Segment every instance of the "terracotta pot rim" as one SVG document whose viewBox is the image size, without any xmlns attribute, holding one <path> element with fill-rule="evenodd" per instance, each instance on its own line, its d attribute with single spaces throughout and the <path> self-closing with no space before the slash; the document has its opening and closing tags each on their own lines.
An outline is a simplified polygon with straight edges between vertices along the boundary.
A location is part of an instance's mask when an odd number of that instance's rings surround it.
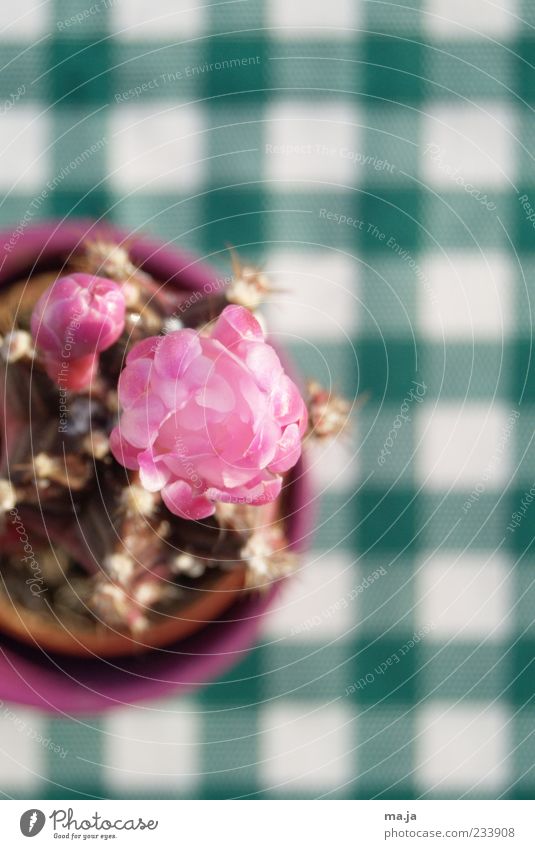
<svg viewBox="0 0 535 849">
<path fill-rule="evenodd" d="M 280 585 L 276 585 L 263 595 L 250 595 L 236 601 L 221 618 L 179 643 L 138 656 L 88 660 L 49 654 L 40 649 L 22 646 L 7 636 L 0 634 L 0 698 L 55 713 L 76 714 L 99 711 L 169 694 L 186 692 L 211 681 L 225 672 L 252 646 L 259 632 L 264 617 L 278 595 Z M 109 237 L 127 244 L 135 261 L 160 280 L 193 292 L 218 283 L 217 272 L 194 255 L 146 235 L 134 236 L 111 224 L 83 219 L 38 222 L 18 235 L 9 230 L 0 231 L 0 243 L 5 253 L 5 261 L 0 272 L 0 285 L 12 280 L 16 274 L 30 267 L 37 267 L 52 256 L 70 254 L 88 238 Z M 313 498 L 306 464 L 301 459 L 292 482 L 292 506 L 287 526 L 289 542 L 294 549 L 303 549 L 308 542 L 313 524 Z"/>
</svg>

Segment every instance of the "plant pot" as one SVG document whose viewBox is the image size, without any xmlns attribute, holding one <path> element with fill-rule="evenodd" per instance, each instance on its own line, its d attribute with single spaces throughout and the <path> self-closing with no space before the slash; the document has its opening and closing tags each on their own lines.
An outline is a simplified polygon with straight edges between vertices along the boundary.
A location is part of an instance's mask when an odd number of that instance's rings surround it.
<svg viewBox="0 0 535 849">
<path fill-rule="evenodd" d="M 38 616 L 26 615 L 22 618 L 19 611 L 4 594 L 0 595 L 0 698 L 49 710 L 72 713 L 98 710 L 161 695 L 171 691 L 184 691 L 211 681 L 239 659 L 255 640 L 265 616 L 276 599 L 280 582 L 272 586 L 264 593 L 243 593 L 244 572 L 235 570 L 206 578 L 193 594 L 180 618 L 164 617 L 142 643 L 145 651 L 139 655 L 139 641 L 112 631 L 87 635 L 69 632 L 54 623 L 46 625 Z M 218 285 L 215 271 L 194 257 L 154 240 L 129 236 L 107 224 L 83 221 L 43 223 L 14 236 L 12 232 L 0 233 L 5 259 L 0 275 L 0 286 L 6 286 L 22 278 L 62 267 L 65 259 L 78 250 L 87 238 L 101 238 L 121 243 L 126 240 L 132 261 L 165 286 L 200 295 Z M 302 547 L 310 528 L 308 477 L 302 459 L 289 474 L 284 506 L 285 532 L 291 548 Z"/>
</svg>

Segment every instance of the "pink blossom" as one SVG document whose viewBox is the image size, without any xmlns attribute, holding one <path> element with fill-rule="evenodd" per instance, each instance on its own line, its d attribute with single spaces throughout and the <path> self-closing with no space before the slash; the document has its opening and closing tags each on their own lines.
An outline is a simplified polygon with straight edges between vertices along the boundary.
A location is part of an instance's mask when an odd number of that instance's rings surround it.
<svg viewBox="0 0 535 849">
<path fill-rule="evenodd" d="M 283 473 L 295 465 L 301 454 L 301 441 L 307 426 L 306 407 L 296 386 L 285 373 L 273 348 L 266 343 L 259 323 L 246 308 L 230 305 L 222 313 L 208 337 L 190 329 L 178 330 L 165 336 L 144 339 L 131 349 L 119 381 L 119 400 L 123 411 L 118 425 L 111 434 L 110 447 L 118 462 L 130 469 L 139 470 L 141 483 L 150 491 L 161 491 L 162 499 L 171 512 L 188 519 L 201 519 L 214 513 L 216 501 L 261 505 L 275 500 L 280 493 Z"/>
<path fill-rule="evenodd" d="M 77 273 L 56 280 L 39 298 L 32 314 L 31 329 L 36 345 L 45 353 L 57 359 L 78 358 L 106 350 L 115 342 L 123 331 L 125 318 L 125 300 L 120 286 L 114 281 L 82 273 Z"/>
</svg>

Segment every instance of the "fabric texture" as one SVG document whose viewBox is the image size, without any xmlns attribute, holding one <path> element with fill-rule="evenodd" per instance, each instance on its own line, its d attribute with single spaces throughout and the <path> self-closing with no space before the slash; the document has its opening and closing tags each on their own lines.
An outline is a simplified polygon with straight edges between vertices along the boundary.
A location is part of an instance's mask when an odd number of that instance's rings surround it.
<svg viewBox="0 0 535 849">
<path fill-rule="evenodd" d="M 267 270 L 277 287 L 264 312 L 302 372 L 359 401 L 351 434 L 312 454 L 319 507 L 313 548 L 267 622 L 261 642 L 226 678 L 197 693 L 87 718 L 51 718 L 13 706 L 0 708 L 0 788 L 10 797 L 307 798 L 530 798 L 535 789 L 534 618 L 535 371 L 532 349 L 535 223 L 535 29 L 535 6 L 527 0 L 397 0 L 240 0 L 200 5 L 197 0 L 20 1 L 0 7 L 1 227 L 57 216 L 104 216 L 135 232 L 147 232 L 190 249 L 229 274 L 228 244 Z M 40 735 L 68 751 L 64 757 L 36 738 Z"/>
</svg>

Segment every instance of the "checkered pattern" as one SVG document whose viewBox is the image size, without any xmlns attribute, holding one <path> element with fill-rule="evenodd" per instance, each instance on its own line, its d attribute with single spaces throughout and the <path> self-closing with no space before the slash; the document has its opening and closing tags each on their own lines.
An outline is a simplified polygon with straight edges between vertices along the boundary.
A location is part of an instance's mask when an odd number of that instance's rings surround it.
<svg viewBox="0 0 535 849">
<path fill-rule="evenodd" d="M 1 103 L 25 85 L 25 94 L 1 117 L 0 225 L 19 221 L 46 180 L 68 169 L 37 215 L 99 215 L 193 249 L 227 272 L 226 243 L 270 269 L 280 289 L 267 308 L 281 341 L 292 351 L 304 371 L 361 400 L 353 439 L 314 452 L 314 472 L 322 499 L 315 540 L 306 568 L 286 589 L 256 649 L 223 680 L 186 699 L 174 698 L 85 720 L 55 719 L 16 709 L 32 729 L 69 750 L 62 759 L 6 719 L 0 721 L 0 787 L 11 796 L 454 798 L 534 797 L 534 504 L 521 505 L 535 478 L 535 370 L 532 357 L 535 232 L 519 197 L 535 205 L 535 5 L 528 0 L 268 0 L 232 0 L 203 4 L 195 0 L 101 0 L 93 5 L 85 0 L 20 0 L 0 5 Z M 106 142 L 78 168 L 67 169 L 74 156 L 104 138 Z M 506 529 L 515 511 L 523 517 L 513 532 Z"/>
</svg>

